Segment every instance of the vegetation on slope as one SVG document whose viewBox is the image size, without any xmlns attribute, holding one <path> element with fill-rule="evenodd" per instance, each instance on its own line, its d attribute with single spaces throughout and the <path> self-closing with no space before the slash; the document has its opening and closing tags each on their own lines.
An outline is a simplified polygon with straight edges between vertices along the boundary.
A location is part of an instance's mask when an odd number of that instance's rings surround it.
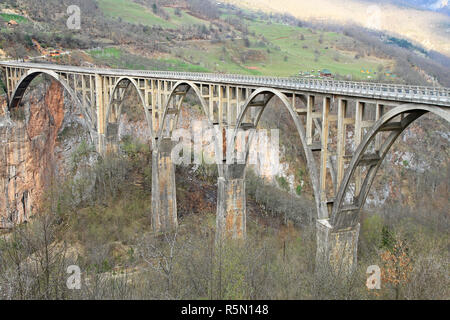
<svg viewBox="0 0 450 320">
<path fill-rule="evenodd" d="M 140 24 L 150 26 L 158 25 L 164 28 L 175 28 L 176 24 L 165 20 L 153 13 L 147 8 L 143 6 L 132 1 L 126 0 L 99 0 L 98 3 L 100 8 L 105 14 L 108 17 L 116 19 L 120 19 L 126 22 L 136 24 Z"/>
<path fill-rule="evenodd" d="M 315 21 L 319 23 L 330 23 L 342 25 L 356 25 L 360 29 L 367 27 L 413 41 L 428 50 L 435 50 L 450 56 L 450 48 L 448 44 L 448 34 L 447 30 L 450 19 L 448 15 L 389 4 L 388 1 L 375 1 L 353 0 L 342 2 L 330 0 L 305 1 L 291 0 L 280 0 L 276 1 L 264 0 L 225 0 L 224 2 L 253 10 L 261 10 L 269 14 L 277 13 L 288 14 L 305 21 Z"/>
<path fill-rule="evenodd" d="M 0 298 L 7 299 L 313 299 L 448 299 L 449 295 L 445 255 L 448 238 L 424 220 L 411 221 L 419 212 L 428 211 L 426 207 L 390 219 L 379 213 L 363 218 L 360 239 L 359 265 L 355 273 L 345 277 L 322 271 L 318 276 L 314 265 L 315 247 L 314 224 L 306 221 L 297 222 L 279 212 L 281 198 L 260 197 L 266 202 L 255 201 L 254 192 L 272 194 L 275 190 L 252 175 L 248 176 L 250 195 L 248 203 L 248 236 L 245 242 L 224 243 L 220 246 L 215 246 L 215 211 L 209 206 L 216 198 L 208 199 L 207 192 L 200 192 L 187 186 L 208 184 L 209 176 L 195 175 L 195 182 L 184 180 L 188 175 L 177 170 L 178 188 L 189 196 L 183 198 L 183 209 L 190 208 L 180 217 L 180 226 L 176 232 L 164 234 L 153 234 L 149 217 L 151 209 L 149 188 L 151 173 L 144 171 L 151 152 L 143 145 L 129 139 L 122 147 L 123 154 L 104 159 L 85 167 L 83 158 L 90 152 L 83 146 L 72 157 L 80 167 L 77 174 L 70 176 L 50 192 L 44 209 L 27 224 L 18 227 L 8 235 L 0 237 L 0 286 L 10 288 L 1 291 Z M 367 265 L 379 264 L 383 271 L 382 290 L 368 291 L 365 285 Z M 74 264 L 80 266 L 83 275 L 81 290 L 68 290 L 66 286 L 66 267 Z"/>
<path fill-rule="evenodd" d="M 0 14 L 0 18 L 7 22 L 11 21 L 11 20 L 16 22 L 19 23 L 24 23 L 28 22 L 28 20 L 27 18 L 20 15 L 15 14 L 1 13 Z"/>
<path fill-rule="evenodd" d="M 186 42 L 171 51 L 168 55 L 179 57 L 201 66 L 206 70 L 225 72 L 287 76 L 295 75 L 300 71 L 308 71 L 315 70 L 330 69 L 333 73 L 356 79 L 368 78 L 362 74 L 360 70 L 384 70 L 383 64 L 388 66 L 390 62 L 386 60 L 367 58 L 354 58 L 358 54 L 343 53 L 335 47 L 337 43 L 350 40 L 336 33 L 315 32 L 311 29 L 288 25 L 268 19 L 243 18 L 223 8 L 221 17 L 227 24 L 225 28 L 232 32 L 229 39 L 214 38 L 210 41 L 198 41 Z M 116 12 L 115 18 L 126 20 L 129 14 L 127 10 L 133 10 L 139 4 L 130 4 L 121 10 L 121 6 L 125 5 L 126 0 L 119 0 L 116 6 L 101 5 L 100 8 L 108 14 L 112 7 Z M 179 10 L 180 18 L 175 20 L 176 14 L 169 14 L 165 22 L 169 23 L 183 22 L 187 24 L 183 17 L 192 17 L 186 12 Z M 175 25 L 167 26 L 151 18 L 145 18 L 145 25 L 155 25 L 172 29 Z M 139 14 L 157 16 L 142 7 Z M 159 11 L 175 12 L 174 8 L 163 8 Z M 206 21 L 197 19 L 191 24 L 200 24 Z M 240 21 L 237 29 L 234 21 Z M 143 23 L 138 19 L 132 23 Z M 109 2 L 118 0 L 106 0 Z"/>
<path fill-rule="evenodd" d="M 400 52 L 396 48 L 401 39 L 390 44 L 373 38 L 363 30 L 354 32 L 301 21 L 288 15 L 258 13 L 226 5 L 218 5 L 207 0 L 182 1 L 88 0 L 80 3 L 82 14 L 82 28 L 78 31 L 66 29 L 66 15 L 48 15 L 51 22 L 43 18 L 44 11 L 64 13 L 69 0 L 53 1 L 23 1 L 18 9 L 26 12 L 34 24 L 22 23 L 16 27 L 0 29 L 0 46 L 12 57 L 32 56 L 39 54 L 30 39 L 36 39 L 43 48 L 67 48 L 72 50 L 108 46 L 120 47 L 121 55 L 109 57 L 108 47 L 103 55 L 95 51 L 87 51 L 91 58 L 73 52 L 71 59 L 58 59 L 59 63 L 82 63 L 86 60 L 111 67 L 200 71 L 291 76 L 303 72 L 318 74 L 319 70 L 328 69 L 338 78 L 343 79 L 404 82 L 415 84 L 435 84 L 436 80 L 443 84 L 450 83 L 448 72 L 439 63 L 446 63 L 445 58 L 434 55 L 439 62 L 434 62 L 427 58 L 422 58 L 407 50 L 415 50 L 413 45 Z M 15 6 L 7 2 L 4 7 Z M 42 26 L 36 29 L 35 22 Z M 398 75 L 391 78 L 392 72 Z"/>
<path fill-rule="evenodd" d="M 112 68 L 133 69 L 137 70 L 141 69 L 154 70 L 182 71 L 195 72 L 207 72 L 210 70 L 198 65 L 188 63 L 182 60 L 168 56 L 164 58 L 154 59 L 156 58 L 146 58 L 138 55 L 132 54 L 124 50 L 116 48 L 107 48 L 101 49 L 88 50 L 87 52 L 94 60 L 97 64 L 106 65 Z"/>
</svg>

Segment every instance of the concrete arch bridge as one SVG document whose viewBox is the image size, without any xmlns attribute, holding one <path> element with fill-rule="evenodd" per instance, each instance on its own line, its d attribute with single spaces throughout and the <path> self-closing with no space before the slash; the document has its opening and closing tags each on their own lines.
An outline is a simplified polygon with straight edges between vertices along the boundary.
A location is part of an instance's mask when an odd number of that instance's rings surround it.
<svg viewBox="0 0 450 320">
<path fill-rule="evenodd" d="M 194 92 L 210 125 L 219 137 L 227 130 L 231 133 L 223 143 L 216 142 L 216 153 L 220 155 L 218 166 L 217 238 L 244 238 L 246 228 L 245 169 L 253 132 L 271 99 L 279 99 L 294 121 L 306 159 L 315 199 L 317 232 L 317 263 L 343 264 L 349 267 L 355 266 L 359 224 L 359 212 L 364 204 L 379 167 L 394 142 L 410 123 L 429 112 L 450 121 L 450 89 L 373 83 L 215 74 L 155 71 L 112 70 L 58 65 L 12 62 L 0 62 L 8 99 L 8 110 L 18 108 L 25 91 L 33 79 L 42 74 L 48 75 L 60 83 L 82 110 L 92 138 L 100 153 L 104 153 L 115 144 L 126 89 L 132 87 L 137 92 L 151 135 L 153 149 L 152 222 L 155 231 L 163 231 L 177 226 L 177 213 L 174 165 L 170 156 L 175 143 L 171 139 L 177 124 L 179 111 L 188 92 Z M 248 133 L 244 142 L 244 160 L 235 162 L 239 131 Z"/>
</svg>

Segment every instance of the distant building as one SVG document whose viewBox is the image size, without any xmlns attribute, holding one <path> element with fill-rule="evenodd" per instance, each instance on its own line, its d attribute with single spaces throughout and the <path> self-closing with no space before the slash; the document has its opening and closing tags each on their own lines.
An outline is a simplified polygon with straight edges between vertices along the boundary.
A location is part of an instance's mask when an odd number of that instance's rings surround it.
<svg viewBox="0 0 450 320">
<path fill-rule="evenodd" d="M 331 71 L 327 69 L 324 69 L 320 71 L 320 76 L 323 77 L 332 77 L 332 73 Z"/>
</svg>

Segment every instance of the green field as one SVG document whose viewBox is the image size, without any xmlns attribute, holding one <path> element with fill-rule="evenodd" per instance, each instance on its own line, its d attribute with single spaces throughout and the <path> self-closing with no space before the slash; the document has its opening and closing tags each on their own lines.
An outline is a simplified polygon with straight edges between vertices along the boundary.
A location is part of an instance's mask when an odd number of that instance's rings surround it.
<svg viewBox="0 0 450 320">
<path fill-rule="evenodd" d="M 170 22 L 180 26 L 197 25 L 206 25 L 210 23 L 206 21 L 193 16 L 188 13 L 184 11 L 181 11 L 181 16 L 177 16 L 175 13 L 175 9 L 173 8 L 164 8 L 163 10 L 167 12 L 169 14 L 170 18 Z"/>
<path fill-rule="evenodd" d="M 13 20 L 17 22 L 18 23 L 24 23 L 28 22 L 28 19 L 20 15 L 13 14 L 1 13 L 0 12 L 0 16 L 3 20 L 8 21 Z"/>
<path fill-rule="evenodd" d="M 121 57 L 122 53 L 120 49 L 114 48 L 105 48 L 101 50 L 90 50 L 89 53 L 91 56 L 97 59 L 102 59 L 115 58 L 119 59 Z"/>
<path fill-rule="evenodd" d="M 107 16 L 111 18 L 120 18 L 124 21 L 131 23 L 152 26 L 158 25 L 165 28 L 176 28 L 177 25 L 171 22 L 167 21 L 151 12 L 151 10 L 146 8 L 145 7 L 130 0 L 98 0 L 99 6 L 105 14 Z"/>
<path fill-rule="evenodd" d="M 210 70 L 201 66 L 188 63 L 184 61 L 177 59 L 159 59 L 158 62 L 166 64 L 168 66 L 167 70 L 172 71 L 178 71 L 197 72 L 210 72 Z"/>
<path fill-rule="evenodd" d="M 269 62 L 253 63 L 252 66 L 257 67 L 263 74 L 283 75 L 287 76 L 300 72 L 298 71 L 309 72 L 316 70 L 329 69 L 332 73 L 350 77 L 354 79 L 362 79 L 364 76 L 360 70 L 365 69 L 377 70 L 381 62 L 377 59 L 371 59 L 365 58 L 355 59 L 354 54 L 346 53 L 336 49 L 336 45 L 342 41 L 350 41 L 345 36 L 337 33 L 329 32 L 315 32 L 308 29 L 280 24 L 257 21 L 249 23 L 249 30 L 257 35 L 263 35 L 271 44 L 275 45 L 275 49 L 270 51 Z"/>
<path fill-rule="evenodd" d="M 207 24 L 208 22 L 193 16 L 184 11 L 181 11 L 181 16 L 176 16 L 174 8 L 160 8 L 157 10 L 164 10 L 168 15 L 170 19 L 166 20 L 152 12 L 152 10 L 130 0 L 98 0 L 99 5 L 105 15 L 111 18 L 120 18 L 124 21 L 135 24 L 140 24 L 150 26 L 160 26 L 164 28 L 168 28 L 175 29 L 181 26 Z"/>
<path fill-rule="evenodd" d="M 182 56 L 192 62 L 200 65 L 207 69 L 219 72 L 237 73 L 259 75 L 290 76 L 296 75 L 301 71 L 307 71 L 327 69 L 344 77 L 348 77 L 354 80 L 366 79 L 360 71 L 362 69 L 369 69 L 376 70 L 381 63 L 377 60 L 372 60 L 363 58 L 356 60 L 353 55 L 346 54 L 333 49 L 318 49 L 311 44 L 308 45 L 309 49 L 303 49 L 302 45 L 288 39 L 275 40 L 271 41 L 272 45 L 260 46 L 252 39 L 250 48 L 245 48 L 243 40 L 227 41 L 218 44 L 206 43 L 191 44 L 184 46 Z M 240 57 L 247 52 L 251 52 L 260 57 L 258 60 L 241 61 Z M 314 51 L 319 50 L 320 55 L 316 60 Z M 311 39 L 309 42 L 316 41 Z M 334 60 L 336 56 L 338 61 Z"/>
<path fill-rule="evenodd" d="M 205 41 L 194 41 L 178 43 L 171 53 L 164 59 L 145 59 L 137 56 L 132 62 L 125 57 L 121 59 L 121 52 L 117 49 L 113 52 L 91 52 L 92 56 L 98 60 L 107 62 L 117 67 L 147 69 L 164 68 L 168 70 L 204 71 L 263 75 L 286 76 L 294 76 L 302 72 L 308 72 L 328 69 L 334 74 L 346 79 L 359 80 L 368 80 L 377 76 L 361 73 L 361 69 L 374 71 L 390 68 L 390 62 L 370 57 L 361 57 L 356 60 L 354 52 L 345 52 L 338 49 L 338 44 L 354 41 L 339 33 L 315 31 L 305 28 L 283 24 L 271 21 L 253 20 L 242 18 L 225 11 L 220 19 L 233 18 L 238 19 L 248 26 L 250 44 L 246 46 L 241 33 L 236 30 L 237 38 L 233 40 L 227 39 L 219 42 Z M 131 23 L 147 25 L 158 25 L 162 27 L 171 29 L 189 25 L 209 24 L 208 21 L 197 18 L 182 10 L 180 16 L 176 15 L 174 8 L 157 8 L 164 11 L 169 15 L 169 19 L 165 20 L 155 14 L 148 8 L 129 0 L 99 0 L 100 8 L 111 18 L 120 18 Z"/>
<path fill-rule="evenodd" d="M 263 73 L 258 70 L 253 70 L 248 68 L 238 60 L 242 51 L 246 49 L 242 40 L 236 40 L 234 41 L 226 41 L 222 43 L 218 43 L 214 44 L 209 42 L 203 42 L 191 43 L 182 48 L 183 56 L 192 63 L 198 64 L 207 69 L 217 72 L 235 73 L 244 74 L 249 74 L 258 75 Z"/>
<path fill-rule="evenodd" d="M 173 58 L 151 59 L 131 54 L 123 50 L 116 48 L 106 48 L 102 50 L 91 50 L 87 52 L 97 63 L 106 64 L 114 68 L 144 70 L 160 70 L 177 71 L 200 72 L 208 72 L 211 71 L 199 65 L 191 64 L 179 59 Z"/>
</svg>

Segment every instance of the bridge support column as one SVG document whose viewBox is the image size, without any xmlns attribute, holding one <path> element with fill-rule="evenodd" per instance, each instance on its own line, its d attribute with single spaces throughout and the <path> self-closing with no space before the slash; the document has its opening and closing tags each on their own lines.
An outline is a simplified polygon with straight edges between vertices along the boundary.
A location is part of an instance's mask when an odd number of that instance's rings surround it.
<svg viewBox="0 0 450 320">
<path fill-rule="evenodd" d="M 105 155 L 106 141 L 105 137 L 106 117 L 105 119 L 106 110 L 105 95 L 107 95 L 104 78 L 100 74 L 95 74 L 95 99 L 96 103 L 97 115 L 97 131 L 98 137 L 97 146 L 97 150 L 101 155 Z M 91 86 L 91 93 L 94 94 L 93 89 Z"/>
<path fill-rule="evenodd" d="M 174 145 L 170 138 L 164 138 L 161 143 L 158 149 L 153 150 L 152 157 L 152 223 L 154 232 L 167 231 L 175 229 L 178 225 L 177 218 L 176 186 L 175 181 L 175 167 L 171 158 L 171 152 Z"/>
<path fill-rule="evenodd" d="M 316 258 L 316 272 L 322 270 L 330 270 L 337 274 L 349 274 L 356 268 L 357 258 L 357 248 L 360 225 L 358 224 L 354 227 L 343 230 L 334 230 L 332 226 L 329 224 L 328 219 L 321 219 L 316 222 L 317 229 L 316 230 L 317 245 Z"/>
<path fill-rule="evenodd" d="M 113 154 L 118 153 L 119 149 L 119 139 L 118 135 L 119 125 L 118 123 L 109 123 L 106 132 L 105 150 L 106 154 Z"/>
<path fill-rule="evenodd" d="M 245 164 L 223 164 L 222 167 L 222 176 L 219 176 L 218 181 L 217 215 L 216 220 L 216 240 L 220 241 L 226 238 L 237 239 L 243 239 L 246 235 L 246 207 L 245 184 L 244 174 Z"/>
</svg>

